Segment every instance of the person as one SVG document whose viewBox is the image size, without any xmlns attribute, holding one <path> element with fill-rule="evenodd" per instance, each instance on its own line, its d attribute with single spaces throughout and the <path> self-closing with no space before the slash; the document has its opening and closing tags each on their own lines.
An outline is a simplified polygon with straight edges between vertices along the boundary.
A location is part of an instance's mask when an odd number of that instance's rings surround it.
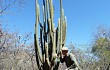
<svg viewBox="0 0 110 70">
<path fill-rule="evenodd" d="M 60 62 L 62 63 L 66 62 L 65 63 L 67 67 L 68 68 L 64 70 L 82 70 L 79 66 L 74 54 L 73 54 L 69 52 L 68 53 L 68 48 L 66 47 L 62 47 L 62 49 L 60 55 Z"/>
</svg>

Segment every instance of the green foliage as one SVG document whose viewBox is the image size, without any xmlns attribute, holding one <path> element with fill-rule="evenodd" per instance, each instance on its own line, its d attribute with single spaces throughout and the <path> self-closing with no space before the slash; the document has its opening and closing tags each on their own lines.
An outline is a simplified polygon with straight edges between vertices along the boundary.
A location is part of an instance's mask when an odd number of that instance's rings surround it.
<svg viewBox="0 0 110 70">
<path fill-rule="evenodd" d="M 105 70 L 106 68 L 109 67 L 109 64 L 110 64 L 110 30 L 105 27 L 101 26 L 98 27 L 97 31 L 98 30 L 95 36 L 94 42 L 92 47 L 92 52 L 93 54 L 98 57 L 98 60 L 97 63 L 99 63 L 100 64 L 100 68 L 101 68 Z M 105 69 L 104 68 L 105 68 Z"/>
<path fill-rule="evenodd" d="M 110 40 L 109 40 L 106 38 L 100 38 L 96 40 L 95 43 L 92 48 L 92 52 L 96 54 L 96 55 L 100 57 L 102 54 L 108 56 L 110 56 L 110 48 L 109 50 L 110 46 Z"/>
</svg>

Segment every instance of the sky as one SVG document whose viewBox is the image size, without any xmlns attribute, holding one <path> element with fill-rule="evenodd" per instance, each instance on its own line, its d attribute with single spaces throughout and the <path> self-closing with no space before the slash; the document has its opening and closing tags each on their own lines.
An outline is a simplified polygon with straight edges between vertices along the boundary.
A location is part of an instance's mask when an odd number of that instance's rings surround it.
<svg viewBox="0 0 110 70">
<path fill-rule="evenodd" d="M 110 0 L 62 0 L 63 2 L 63 6 L 65 14 L 65 15 L 67 18 L 67 31 L 66 40 L 66 44 L 69 44 L 71 42 L 75 44 L 87 44 L 91 43 L 91 42 L 93 38 L 93 34 L 96 30 L 96 27 L 99 25 L 105 25 L 109 27 L 110 25 Z M 35 17 L 35 1 L 33 0 L 25 0 L 27 1 L 25 5 L 21 11 L 19 11 L 16 9 L 10 9 L 10 11 L 15 13 L 16 14 L 11 14 L 3 18 L 5 18 L 6 19 L 9 26 L 9 28 L 13 28 L 13 26 L 16 26 L 17 29 L 19 29 L 19 31 L 21 34 L 27 32 L 32 32 L 32 36 L 34 33 Z M 54 8 L 55 12 L 54 10 L 54 22 L 56 27 L 58 23 L 58 19 L 60 16 L 60 7 L 59 9 L 60 5 L 59 4 L 60 0 L 53 0 Z M 41 10 L 42 8 L 42 0 L 39 0 L 40 8 Z M 42 14 L 42 9 L 40 12 L 40 14 Z M 41 19 L 42 21 L 42 17 L 41 15 Z"/>
</svg>

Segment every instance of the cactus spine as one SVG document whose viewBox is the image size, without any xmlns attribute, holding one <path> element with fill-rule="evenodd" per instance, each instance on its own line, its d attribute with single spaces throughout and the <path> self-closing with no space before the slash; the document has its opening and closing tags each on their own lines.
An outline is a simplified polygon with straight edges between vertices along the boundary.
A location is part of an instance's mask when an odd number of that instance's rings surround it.
<svg viewBox="0 0 110 70">
<path fill-rule="evenodd" d="M 54 24 L 53 19 L 54 21 L 53 17 L 54 19 L 54 12 L 52 0 L 43 0 L 43 23 L 41 23 L 40 18 L 40 10 L 39 5 L 37 0 L 36 1 L 36 5 L 35 3 L 36 9 L 36 19 L 35 28 L 34 41 L 35 47 L 36 59 L 37 65 L 39 70 L 53 70 L 54 65 L 55 53 L 56 55 L 59 51 L 60 53 L 61 48 L 63 47 L 65 43 L 66 33 L 66 19 L 64 15 L 64 9 L 62 7 L 62 0 L 60 0 L 60 17 L 58 21 L 58 27 L 56 28 L 54 28 Z M 40 36 L 37 35 L 39 35 L 38 32 L 40 32 Z M 40 24 L 40 30 L 39 28 L 38 24 L 39 26 Z"/>
</svg>

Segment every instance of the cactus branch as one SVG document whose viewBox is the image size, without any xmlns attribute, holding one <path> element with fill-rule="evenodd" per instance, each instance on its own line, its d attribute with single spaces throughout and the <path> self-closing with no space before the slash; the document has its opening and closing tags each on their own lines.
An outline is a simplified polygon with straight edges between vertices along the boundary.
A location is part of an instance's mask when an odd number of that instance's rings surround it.
<svg viewBox="0 0 110 70">
<path fill-rule="evenodd" d="M 54 24 L 54 11 L 53 4 L 52 0 L 43 0 L 43 8 L 42 6 L 43 14 L 43 23 L 41 23 L 40 18 L 40 11 L 38 1 L 36 0 L 36 19 L 35 28 L 34 41 L 35 47 L 36 59 L 37 65 L 39 70 L 52 70 L 54 69 L 55 59 L 59 51 L 61 51 L 61 48 L 64 46 L 66 37 L 66 22 L 67 22 L 65 17 L 64 16 L 64 9 L 62 7 L 62 0 L 60 0 L 60 17 L 58 21 L 58 26 L 57 28 L 53 28 L 55 27 Z M 40 30 L 40 36 L 37 35 L 39 35 L 38 33 Z M 39 30 L 38 25 L 40 25 L 40 29 Z M 39 37 L 41 38 L 38 38 Z"/>
</svg>

